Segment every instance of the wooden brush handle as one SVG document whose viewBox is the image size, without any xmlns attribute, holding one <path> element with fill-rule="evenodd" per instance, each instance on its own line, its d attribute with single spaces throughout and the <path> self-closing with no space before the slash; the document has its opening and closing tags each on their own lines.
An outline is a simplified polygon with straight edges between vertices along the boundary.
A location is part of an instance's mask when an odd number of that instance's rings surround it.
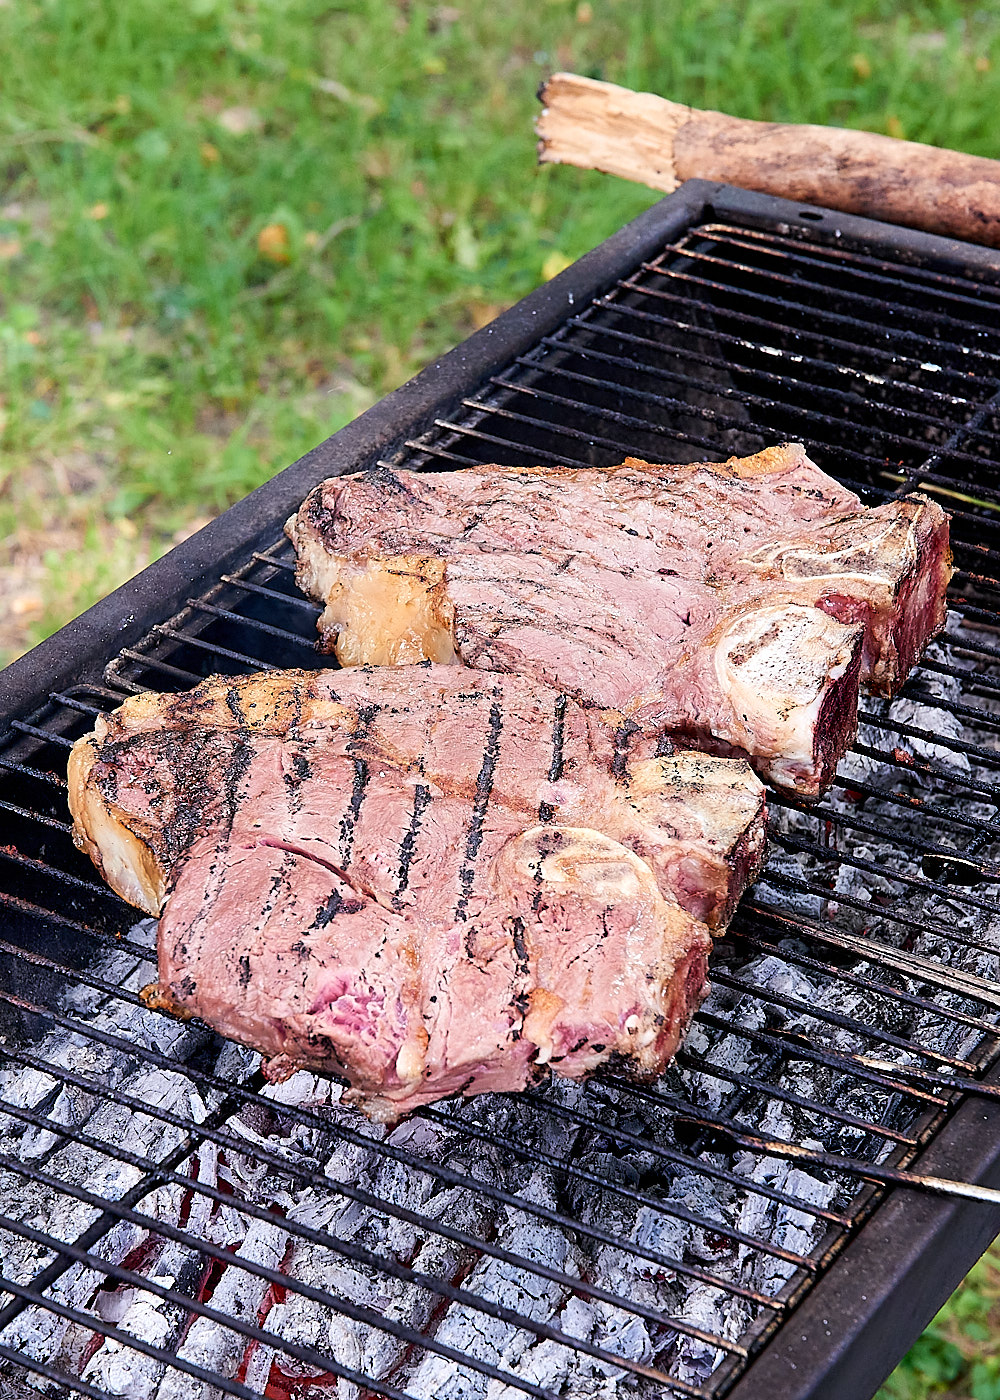
<svg viewBox="0 0 1000 1400">
<path fill-rule="evenodd" d="M 540 162 L 571 164 L 620 176 L 669 192 L 685 179 L 700 178 L 730 183 L 755 191 L 888 221 L 1000 248 L 1000 161 L 856 130 L 752 121 L 688 107 L 657 96 L 566 73 L 557 73 L 541 88 L 544 109 L 537 123 Z"/>
</svg>

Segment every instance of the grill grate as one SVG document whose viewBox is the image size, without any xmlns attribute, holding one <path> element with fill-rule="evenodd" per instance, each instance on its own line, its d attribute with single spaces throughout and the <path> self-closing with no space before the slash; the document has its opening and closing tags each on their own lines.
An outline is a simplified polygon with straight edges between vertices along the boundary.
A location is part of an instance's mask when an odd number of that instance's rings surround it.
<svg viewBox="0 0 1000 1400">
<path fill-rule="evenodd" d="M 997 444 L 1000 439 L 1000 286 L 829 239 L 822 231 L 708 219 L 670 242 L 385 460 L 431 470 L 480 462 L 610 464 L 629 454 L 670 461 L 743 454 L 791 437 L 872 503 L 921 487 L 952 510 L 957 565 L 948 628 L 894 702 L 866 701 L 858 741 L 827 798 L 813 808 L 772 796 L 771 861 L 714 958 L 713 990 L 676 1062 L 655 1086 L 637 1086 L 607 1071 L 590 1082 L 431 1107 L 387 1134 L 339 1105 L 337 1088 L 302 1073 L 277 1090 L 263 1084 L 256 1056 L 145 1008 L 139 989 L 154 976 L 151 929 L 102 885 L 70 842 L 64 776 L 67 747 L 129 692 L 188 688 L 209 673 L 326 664 L 311 647 L 317 608 L 295 591 L 291 550 L 283 539 L 255 550 L 112 659 L 100 684 L 68 686 L 12 725 L 0 754 L 0 894 L 5 930 L 0 946 L 0 1352 L 7 1375 L 59 1394 L 339 1396 L 721 1396 L 882 1199 L 864 1167 L 910 1164 L 967 1091 L 1000 1095 L 980 1080 L 1000 1049 L 1000 837 Z M 853 1170 L 783 1162 L 740 1145 L 740 1136 L 765 1134 L 849 1157 Z"/>
</svg>

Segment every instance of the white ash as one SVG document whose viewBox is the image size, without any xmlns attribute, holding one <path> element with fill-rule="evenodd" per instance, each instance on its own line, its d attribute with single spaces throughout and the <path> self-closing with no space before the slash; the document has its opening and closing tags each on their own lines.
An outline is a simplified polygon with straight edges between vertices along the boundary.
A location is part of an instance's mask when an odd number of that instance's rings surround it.
<svg viewBox="0 0 1000 1400">
<path fill-rule="evenodd" d="M 802 929 L 765 952 L 735 939 L 718 947 L 715 964 L 746 987 L 716 985 L 704 1008 L 731 1029 L 696 1023 L 685 1041 L 686 1054 L 648 1094 L 609 1082 L 555 1083 L 533 1096 L 490 1096 L 412 1118 L 390 1131 L 342 1105 L 339 1085 L 303 1072 L 254 1096 L 226 1121 L 226 1146 L 195 1136 L 221 1098 L 183 1070 L 192 1057 L 225 1080 L 244 1083 L 259 1064 L 254 1054 L 79 982 L 63 1002 L 79 1030 L 55 1029 L 28 1046 L 41 1062 L 168 1109 L 190 1126 L 195 1146 L 178 1170 L 226 1199 L 168 1183 L 136 1208 L 226 1252 L 225 1267 L 215 1266 L 209 1306 L 264 1328 L 274 1339 L 260 1345 L 133 1284 L 116 1284 L 97 1268 L 73 1264 L 50 1291 L 85 1314 L 261 1391 L 317 1381 L 339 1400 L 360 1400 L 365 1388 L 284 1352 L 282 1339 L 410 1394 L 452 1400 L 515 1400 L 518 1379 L 576 1400 L 662 1400 L 662 1386 L 534 1331 L 542 1323 L 632 1361 L 707 1388 L 728 1354 L 718 1341 L 737 1342 L 767 1314 L 726 1284 L 776 1299 L 801 1277 L 794 1259 L 781 1259 L 763 1243 L 802 1257 L 828 1244 L 829 1226 L 808 1207 L 849 1209 L 858 1179 L 725 1146 L 716 1134 L 680 1133 L 655 1097 L 662 1092 L 776 1138 L 882 1160 L 895 1149 L 877 1125 L 905 1133 L 921 1112 L 906 1096 L 850 1072 L 851 1055 L 933 1067 L 919 1049 L 972 1058 L 981 1037 L 947 1012 L 997 1019 L 981 1002 L 878 965 L 880 942 L 994 980 L 1000 975 L 1000 920 L 981 889 L 922 889 L 921 848 L 930 840 L 961 845 L 949 813 L 985 820 L 994 809 L 962 784 L 996 781 L 995 768 L 947 746 L 947 738 L 993 742 L 948 711 L 960 697 L 955 679 L 921 671 L 914 696 L 864 705 L 887 721 L 927 727 L 917 740 L 867 725 L 862 742 L 930 763 L 939 777 L 851 755 L 820 816 L 773 807 L 773 831 L 817 843 L 818 850 L 788 850 L 776 842 L 754 898 L 779 914 L 871 940 L 870 956 L 844 955 Z M 46 1118 L 34 1127 L 0 1110 L 0 1149 L 10 1159 L 115 1199 L 137 1182 L 137 1169 L 114 1159 L 121 1146 L 154 1163 L 181 1141 L 180 1130 L 20 1064 L 14 1055 L 0 1067 L 0 1099 Z M 86 1379 L 112 1396 L 209 1398 L 219 1394 L 158 1359 L 27 1306 L 2 1334 L 5 1343 Z M 194 1249 L 121 1222 L 92 1251 L 192 1298 L 206 1285 L 207 1260 Z M 0 1174 L 8 1210 L 56 1239 L 75 1239 L 97 1212 L 10 1169 Z M 137 991 L 154 976 L 153 964 L 120 947 L 90 970 L 110 984 Z M 55 1254 L 10 1232 L 0 1236 L 6 1273 L 25 1282 Z M 522 1314 L 520 1327 L 391 1271 L 397 1264 Z M 282 1295 L 239 1263 L 257 1260 L 310 1289 L 350 1301 L 358 1317 L 288 1287 Z M 507 1372 L 507 1383 L 392 1334 L 396 1324 Z M 109 1147 L 107 1153 L 67 1143 L 58 1129 L 81 1129 Z M 796 1038 L 840 1058 L 829 1066 L 795 1054 Z M 878 991 L 879 984 L 917 994 L 940 1010 L 923 1009 Z M 89 1028 L 136 1045 L 136 1055 L 98 1043 Z M 806 1107 L 751 1087 L 754 1077 L 808 1102 Z M 154 927 L 145 920 L 129 936 L 152 952 Z M 463 1172 L 472 1185 L 452 1185 L 424 1167 Z M 176 1069 L 143 1062 L 145 1045 L 176 1063 Z M 484 1193 L 475 1182 L 518 1197 L 510 1207 Z M 849 825 L 855 817 L 885 829 L 887 840 Z M 492 1257 L 490 1245 L 524 1258 L 522 1267 Z M 565 1276 L 560 1283 L 531 1272 L 531 1260 Z M 587 1284 L 617 1296 L 622 1307 L 587 1295 Z M 822 1112 L 823 1103 L 860 1120 L 856 1126 Z M 286 1171 L 254 1158 L 257 1149 L 282 1159 Z M 775 1055 L 775 1032 L 792 1036 L 785 1055 Z M 842 966 L 873 985 L 853 985 L 838 974 Z M 628 1309 L 630 1301 L 662 1319 L 654 1323 Z M 546 1211 L 578 1223 L 576 1231 L 545 1217 Z M 872 796 L 850 788 L 851 777 L 876 789 Z M 419 1211 L 419 1225 L 392 1211 Z M 910 833 L 913 849 L 890 839 Z M 436 1225 L 468 1237 L 452 1241 Z"/>
<path fill-rule="evenodd" d="M 236 1319 L 257 1325 L 260 1307 L 269 1286 L 263 1278 L 238 1267 L 239 1261 L 245 1259 L 278 1270 L 287 1248 L 288 1235 L 279 1225 L 252 1220 L 234 1257 L 234 1266 L 226 1268 L 211 1298 L 211 1307 Z M 229 1378 L 235 1375 L 247 1346 L 245 1337 L 204 1317 L 196 1317 L 176 1352 L 179 1358 Z M 182 1371 L 171 1368 L 163 1377 L 156 1391 L 156 1400 L 214 1400 L 218 1389 Z"/>
<path fill-rule="evenodd" d="M 497 1259 L 485 1258 L 473 1268 L 464 1286 L 489 1301 L 500 1303 L 529 1319 L 544 1323 L 568 1301 L 568 1290 L 529 1271 Z M 531 1345 L 532 1333 L 503 1320 L 458 1303 L 450 1306 L 434 1338 L 475 1358 L 515 1369 Z M 526 1212 L 511 1210 L 499 1227 L 496 1241 L 509 1251 L 542 1262 L 571 1276 L 579 1273 L 579 1259 L 566 1233 Z M 468 1400 L 487 1393 L 487 1379 L 480 1373 L 441 1356 L 427 1355 L 417 1366 L 407 1386 L 417 1400 Z M 550 1171 L 537 1168 L 520 1194 L 526 1199 L 553 1207 L 557 1195 Z"/>
</svg>

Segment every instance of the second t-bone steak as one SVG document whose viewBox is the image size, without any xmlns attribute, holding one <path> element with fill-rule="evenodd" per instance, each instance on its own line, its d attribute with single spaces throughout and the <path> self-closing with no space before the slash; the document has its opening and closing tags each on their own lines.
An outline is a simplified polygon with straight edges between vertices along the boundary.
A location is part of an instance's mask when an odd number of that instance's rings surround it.
<svg viewBox="0 0 1000 1400">
<path fill-rule="evenodd" d="M 787 445 L 723 463 L 659 466 L 632 460 L 611 468 L 475 467 L 439 474 L 378 469 L 326 481 L 314 489 L 286 528 L 297 550 L 299 586 L 326 605 L 319 623 L 322 644 L 344 663 L 400 664 L 426 658 L 500 672 L 516 671 L 557 686 L 584 703 L 617 708 L 647 733 L 670 732 L 702 749 L 748 755 L 760 774 L 809 799 L 822 793 L 855 732 L 859 684 L 878 694 L 893 694 L 945 616 L 945 592 L 951 571 L 947 516 L 919 493 L 869 509 L 811 462 L 800 445 Z"/>
<path fill-rule="evenodd" d="M 763 858 L 764 788 L 745 763 L 686 752 L 654 757 L 632 745 L 633 730 L 530 680 L 433 665 L 210 678 L 188 694 L 133 696 L 74 746 L 68 774 L 75 836 L 120 895 L 159 918 L 157 1005 L 202 1018 L 222 1033 L 264 1052 L 273 1078 L 303 1066 L 344 1075 L 364 1110 L 386 1120 L 448 1094 L 520 1089 L 549 1070 L 577 1078 L 617 1054 L 646 1076 L 663 1069 L 705 989 L 710 928 L 722 927 Z"/>
</svg>

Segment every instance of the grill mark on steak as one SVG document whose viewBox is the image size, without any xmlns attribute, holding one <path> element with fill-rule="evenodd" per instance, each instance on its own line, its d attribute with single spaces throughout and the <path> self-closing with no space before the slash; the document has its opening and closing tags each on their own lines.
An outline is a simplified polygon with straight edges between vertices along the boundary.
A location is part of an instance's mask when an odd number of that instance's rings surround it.
<svg viewBox="0 0 1000 1400">
<path fill-rule="evenodd" d="M 719 927 L 759 865 L 764 832 L 762 788 L 744 765 L 687 754 L 657 761 L 632 756 L 627 786 L 612 776 L 615 724 L 537 682 L 440 665 L 345 671 L 272 673 L 235 684 L 208 679 L 190 697 L 142 695 L 126 703 L 77 745 L 70 760 L 70 801 L 77 839 L 126 898 L 161 909 L 157 951 L 163 1002 L 264 1053 L 275 1079 L 301 1066 L 348 1077 L 351 1100 L 383 1120 L 451 1094 L 521 1089 L 556 1066 L 560 1074 L 580 1078 L 616 1051 L 647 1074 L 667 1063 L 704 985 L 710 926 Z M 163 839 L 178 802 L 202 816 L 183 850 Z M 143 848 L 156 865 L 167 896 L 151 899 L 136 873 Z M 349 815 L 352 865 L 343 861 L 340 819 Z M 127 838 L 115 845 L 119 811 Z M 532 821 L 544 803 L 550 822 Z M 563 736 L 553 753 L 557 713 Z M 462 923 L 451 913 L 460 896 Z"/>
<path fill-rule="evenodd" d="M 358 712 L 358 724 L 352 744 L 354 774 L 349 805 L 340 822 L 341 860 L 345 867 L 350 864 L 354 835 L 366 793 L 370 770 L 367 761 L 358 755 L 357 749 L 363 748 L 369 736 L 372 724 L 380 709 L 377 704 L 362 707 Z"/>
<path fill-rule="evenodd" d="M 417 783 L 414 788 L 414 803 L 409 827 L 400 846 L 400 860 L 397 873 L 397 884 L 394 902 L 398 908 L 401 902 L 398 897 L 405 891 L 409 883 L 410 868 L 415 850 L 417 837 L 423 815 L 431 799 L 430 789 L 426 785 Z"/>
<path fill-rule="evenodd" d="M 615 730 L 614 746 L 612 762 L 612 773 L 617 781 L 622 782 L 627 779 L 627 768 L 628 752 L 632 737 L 639 732 L 640 727 L 633 719 L 628 719 Z"/>
<path fill-rule="evenodd" d="M 476 780 L 476 788 L 465 848 L 465 859 L 459 874 L 460 896 L 455 910 L 456 918 L 464 920 L 473 885 L 475 861 L 482 841 L 484 820 L 492 789 L 500 748 L 500 741 L 503 725 L 503 709 L 498 697 L 502 692 L 495 690 L 489 713 L 489 724 L 482 764 Z"/>
<path fill-rule="evenodd" d="M 369 765 L 362 759 L 354 756 L 353 761 L 354 776 L 350 804 L 340 823 L 341 853 L 343 863 L 346 867 L 350 863 L 354 834 L 364 799 L 369 776 Z"/>
<path fill-rule="evenodd" d="M 563 769 L 563 754 L 565 717 L 567 701 L 565 694 L 560 693 L 555 701 L 552 736 L 552 758 L 548 773 L 548 781 L 555 782 L 561 778 Z"/>
<path fill-rule="evenodd" d="M 662 467 L 632 460 L 607 468 L 479 466 L 443 473 L 397 473 L 388 491 L 364 474 L 335 478 L 316 487 L 286 529 L 299 555 L 299 584 L 327 605 L 318 627 L 333 646 L 336 617 L 366 595 L 359 579 L 391 565 L 393 557 L 433 551 L 444 563 L 440 594 L 458 661 L 487 672 L 519 673 L 556 686 L 582 704 L 631 714 L 648 733 L 673 732 L 713 753 L 745 752 L 774 784 L 807 798 L 819 797 L 852 736 L 858 682 L 877 695 L 895 694 L 923 645 L 944 622 L 944 592 L 951 570 L 946 517 L 937 504 L 918 494 L 870 509 L 809 461 L 800 445 L 791 444 L 725 462 Z M 415 640 L 407 607 L 394 608 L 390 586 L 381 612 L 353 629 L 349 654 L 353 662 L 397 645 L 435 656 L 441 640 L 436 629 Z M 317 533 L 310 513 L 314 499 L 336 506 L 332 528 Z"/>
</svg>

